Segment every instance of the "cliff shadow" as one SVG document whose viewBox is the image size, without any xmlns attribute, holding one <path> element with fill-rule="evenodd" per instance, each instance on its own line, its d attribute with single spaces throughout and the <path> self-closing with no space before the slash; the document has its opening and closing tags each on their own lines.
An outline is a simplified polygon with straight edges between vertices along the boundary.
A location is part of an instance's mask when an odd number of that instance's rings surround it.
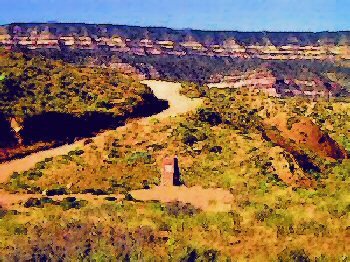
<svg viewBox="0 0 350 262">
<path fill-rule="evenodd" d="M 136 106 L 133 111 L 122 116 L 116 116 L 112 113 L 96 112 L 89 112 L 80 116 L 76 116 L 67 113 L 49 112 L 34 116 L 25 119 L 21 133 L 23 139 L 24 145 L 30 145 L 39 142 L 47 142 L 70 143 L 77 139 L 92 137 L 102 131 L 114 129 L 125 124 L 126 119 L 146 117 L 156 114 L 168 108 L 168 102 L 164 100 L 158 100 L 153 94 L 149 94 L 143 96 L 144 102 Z"/>
<path fill-rule="evenodd" d="M 12 130 L 9 122 L 4 116 L 0 115 L 0 161 L 8 160 L 27 155 L 31 153 L 52 147 L 61 145 L 67 143 L 71 143 L 78 139 L 93 137 L 98 133 L 108 130 L 114 129 L 125 124 L 126 119 L 149 117 L 169 108 L 168 102 L 164 100 L 159 99 L 152 94 L 147 94 L 143 96 L 143 102 L 136 106 L 133 111 L 122 116 L 116 116 L 112 113 L 98 112 L 89 112 L 79 116 L 73 115 L 68 113 L 52 112 L 48 112 L 26 118 L 23 123 L 23 129 L 19 132 L 23 140 L 23 144 L 19 145 L 14 132 Z"/>
</svg>

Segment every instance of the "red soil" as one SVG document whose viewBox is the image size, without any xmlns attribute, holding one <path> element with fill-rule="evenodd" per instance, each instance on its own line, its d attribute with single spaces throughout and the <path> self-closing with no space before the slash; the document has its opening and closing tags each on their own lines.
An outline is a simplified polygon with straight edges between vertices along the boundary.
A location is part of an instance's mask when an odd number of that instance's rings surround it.
<svg viewBox="0 0 350 262">
<path fill-rule="evenodd" d="M 314 124 L 310 118 L 302 117 L 297 117 L 289 118 L 285 115 L 281 115 L 276 117 L 264 120 L 265 132 L 266 136 L 274 143 L 282 147 L 287 151 L 293 154 L 296 158 L 305 157 L 315 165 L 322 169 L 322 164 L 320 167 L 320 160 L 324 161 L 326 160 L 332 162 L 339 160 L 348 158 L 348 154 L 344 148 L 335 141 L 326 133 L 321 131 L 321 129 L 315 124 Z M 319 161 L 315 159 L 319 157 Z"/>
</svg>

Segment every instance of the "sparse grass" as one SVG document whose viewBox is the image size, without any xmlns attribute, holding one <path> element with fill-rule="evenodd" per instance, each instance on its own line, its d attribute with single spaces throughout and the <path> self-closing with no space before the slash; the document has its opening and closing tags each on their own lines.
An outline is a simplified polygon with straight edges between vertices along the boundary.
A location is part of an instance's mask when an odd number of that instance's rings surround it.
<svg viewBox="0 0 350 262">
<path fill-rule="evenodd" d="M 296 105 L 301 108 L 308 103 L 294 99 L 278 100 L 260 96 L 231 94 L 235 101 L 227 102 L 223 96 L 216 95 L 223 102 L 213 100 L 205 105 L 205 109 L 220 113 L 221 121 L 210 122 L 196 113 L 151 122 L 147 125 L 140 125 L 133 120 L 123 129 L 113 132 L 100 143 L 86 145 L 81 150 L 40 163 L 32 170 L 19 174 L 14 174 L 6 188 L 23 192 L 34 189 L 41 190 L 64 188 L 69 192 L 81 192 L 85 190 L 100 189 L 107 193 L 121 192 L 126 194 L 129 190 L 158 185 L 161 164 L 165 155 L 178 154 L 182 178 L 187 186 L 218 187 L 228 189 L 234 196 L 230 212 L 205 212 L 182 203 L 161 203 L 105 200 L 105 204 L 98 206 L 86 202 L 80 209 L 72 208 L 65 210 L 60 206 L 48 203 L 39 209 L 30 208 L 27 213 L 14 214 L 7 212 L 0 220 L 0 252 L 5 258 L 30 257 L 33 253 L 48 257 L 53 254 L 51 248 L 55 248 L 55 258 L 65 254 L 67 260 L 91 259 L 102 260 L 107 258 L 138 260 L 196 259 L 207 261 L 231 259 L 241 261 L 251 260 L 256 261 L 309 261 L 345 261 L 349 254 L 350 203 L 349 190 L 349 160 L 329 166 L 321 176 L 318 187 L 314 189 L 292 187 L 280 181 L 277 176 L 290 171 L 291 159 L 282 148 L 274 146 L 263 138 L 258 129 L 260 119 L 281 111 L 305 115 L 307 110 L 297 111 Z M 311 112 L 317 113 L 319 120 L 332 117 L 332 137 L 338 141 L 340 136 L 349 137 L 347 124 L 348 116 L 341 113 L 343 109 L 348 110 L 348 104 L 332 103 L 333 109 L 327 112 L 328 102 L 320 102 Z M 251 113 L 256 122 L 239 125 L 239 120 Z M 228 114 L 230 110 L 237 110 L 245 100 L 249 107 L 233 116 Z M 76 249 L 70 248 L 74 242 Z M 236 104 L 225 111 L 232 103 Z M 323 126 L 323 130 L 331 130 Z"/>
<path fill-rule="evenodd" d="M 178 260 L 182 257 L 189 257 L 194 249 L 197 255 L 203 259 L 211 252 L 216 254 L 216 258 L 220 260 L 227 258 L 242 260 L 275 259 L 287 249 L 303 249 L 306 255 L 311 259 L 317 257 L 324 256 L 329 259 L 338 259 L 347 254 L 346 231 L 341 223 L 328 222 L 328 217 L 316 218 L 319 212 L 315 212 L 311 217 L 306 217 L 301 220 L 293 213 L 291 208 L 297 204 L 291 203 L 287 210 L 261 204 L 247 208 L 235 207 L 235 211 L 220 213 L 209 213 L 198 211 L 184 204 L 136 203 L 128 201 L 116 203 L 106 201 L 102 206 L 96 207 L 88 204 L 80 209 L 65 209 L 60 206 L 48 204 L 43 208 L 35 209 L 28 209 L 27 213 L 13 214 L 6 214 L 0 221 L 1 235 L 0 253 L 4 258 L 12 259 L 16 256 L 22 258 L 34 256 L 48 256 L 53 255 L 57 258 L 64 256 L 67 260 L 78 259 L 81 255 L 91 259 L 99 254 L 120 259 L 128 255 L 130 259 L 160 260 L 173 259 Z"/>
</svg>

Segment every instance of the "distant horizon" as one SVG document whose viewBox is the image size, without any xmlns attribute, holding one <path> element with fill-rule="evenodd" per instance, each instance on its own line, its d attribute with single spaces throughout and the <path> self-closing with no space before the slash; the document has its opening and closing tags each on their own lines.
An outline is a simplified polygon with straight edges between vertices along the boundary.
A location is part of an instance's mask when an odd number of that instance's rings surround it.
<svg viewBox="0 0 350 262">
<path fill-rule="evenodd" d="M 127 24 L 109 23 L 105 23 L 77 22 L 71 22 L 49 21 L 44 22 L 36 21 L 30 21 L 28 22 L 14 22 L 2 24 L 0 24 L 0 26 L 6 26 L 20 24 L 72 24 L 83 25 L 81 24 L 90 25 L 95 25 L 118 26 L 136 27 L 141 28 L 163 28 L 170 29 L 176 31 L 182 31 L 189 30 L 193 31 L 210 32 L 228 32 L 251 33 L 264 33 L 262 32 L 271 33 L 338 33 L 336 32 L 350 33 L 350 28 L 347 30 L 331 31 L 327 30 L 319 31 L 268 31 L 270 30 L 253 31 L 255 30 L 247 31 L 233 29 L 221 30 L 200 29 L 196 28 L 176 28 L 167 26 L 159 25 L 139 25 Z"/>
<path fill-rule="evenodd" d="M 346 0 L 217 0 L 180 0 L 174 1 L 164 0 L 47 0 L 0 0 L 0 5 L 2 12 L 0 19 L 0 24 L 23 23 L 30 23 L 34 21 L 58 21 L 58 23 L 78 23 L 124 25 L 147 27 L 164 27 L 176 30 L 188 29 L 206 31 L 268 32 L 337 32 L 350 30 L 350 18 L 347 13 L 350 8 L 350 1 Z"/>
</svg>

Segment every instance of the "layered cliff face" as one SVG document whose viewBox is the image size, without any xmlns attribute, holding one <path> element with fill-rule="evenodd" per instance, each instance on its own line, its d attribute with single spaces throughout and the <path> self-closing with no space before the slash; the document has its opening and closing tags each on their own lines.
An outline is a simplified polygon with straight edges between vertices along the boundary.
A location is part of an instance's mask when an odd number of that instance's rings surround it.
<svg viewBox="0 0 350 262">
<path fill-rule="evenodd" d="M 319 97 L 328 98 L 336 96 L 348 96 L 349 94 L 345 88 L 347 81 L 337 81 L 348 77 L 349 73 L 348 67 L 339 64 L 346 63 L 345 59 L 350 58 L 350 32 L 322 33 L 275 33 L 211 32 L 191 30 L 174 30 L 167 28 L 156 28 L 104 25 L 68 24 L 12 24 L 0 27 L 0 46 L 14 50 L 22 50 L 26 53 L 39 53 L 49 58 L 58 59 L 80 66 L 114 68 L 124 74 L 138 75 L 138 79 L 163 79 L 173 81 L 188 81 L 195 82 L 201 85 L 219 81 L 223 87 L 240 86 L 258 86 L 271 96 L 278 97 L 301 95 L 314 98 Z M 267 68 L 272 71 L 272 76 L 260 76 L 244 81 L 225 79 L 232 77 L 231 71 L 237 70 L 240 77 L 246 72 L 260 67 Z M 332 76 L 332 82 L 329 78 L 328 74 Z"/>
<path fill-rule="evenodd" d="M 0 27 L 0 45 L 10 48 L 17 47 L 25 47 L 31 49 L 56 49 L 61 50 L 66 48 L 84 50 L 97 50 L 101 49 L 119 53 L 126 53 L 140 55 L 158 55 L 162 54 L 175 55 L 185 55 L 198 54 L 212 56 L 227 56 L 243 58 L 278 59 L 316 59 L 320 60 L 331 59 L 350 59 L 350 51 L 349 44 L 350 32 L 324 33 L 279 33 L 219 32 L 215 32 L 192 30 L 174 30 L 167 28 L 155 28 L 109 25 L 65 24 L 12 24 Z"/>
</svg>

